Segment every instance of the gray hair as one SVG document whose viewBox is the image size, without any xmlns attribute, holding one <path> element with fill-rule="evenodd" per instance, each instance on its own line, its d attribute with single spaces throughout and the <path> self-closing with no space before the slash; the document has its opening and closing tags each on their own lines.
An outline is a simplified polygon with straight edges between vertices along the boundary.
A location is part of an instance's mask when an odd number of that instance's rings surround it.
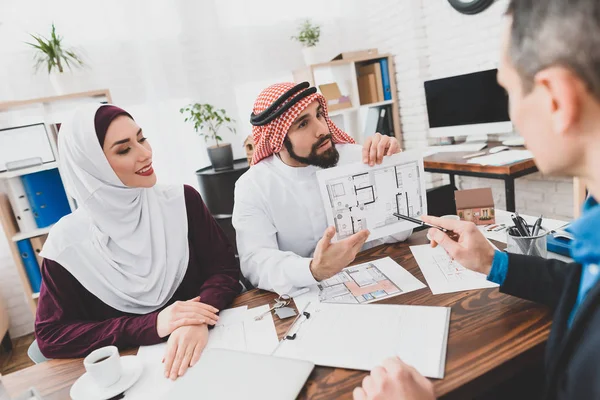
<svg viewBox="0 0 600 400">
<path fill-rule="evenodd" d="M 506 14 L 513 17 L 511 32 L 510 58 L 523 80 L 524 88 L 528 93 L 532 88 L 535 74 L 545 68 L 552 66 L 562 66 L 569 69 L 581 79 L 596 99 L 600 100 L 600 0 L 511 0 Z"/>
</svg>

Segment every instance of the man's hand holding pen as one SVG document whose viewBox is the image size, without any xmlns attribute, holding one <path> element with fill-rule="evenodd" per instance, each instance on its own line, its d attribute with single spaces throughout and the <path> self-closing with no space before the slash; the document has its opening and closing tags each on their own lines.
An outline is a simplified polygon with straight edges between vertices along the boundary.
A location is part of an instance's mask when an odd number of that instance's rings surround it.
<svg viewBox="0 0 600 400">
<path fill-rule="evenodd" d="M 453 220 L 429 216 L 422 216 L 421 218 L 425 223 L 439 227 L 452 232 L 444 232 L 437 228 L 430 228 L 428 232 L 432 247 L 439 245 L 443 247 L 451 257 L 457 261 L 466 268 L 488 275 L 491 269 L 495 251 L 492 245 L 479 230 L 476 225 L 470 222 Z M 451 238 L 448 233 L 452 234 Z"/>
</svg>

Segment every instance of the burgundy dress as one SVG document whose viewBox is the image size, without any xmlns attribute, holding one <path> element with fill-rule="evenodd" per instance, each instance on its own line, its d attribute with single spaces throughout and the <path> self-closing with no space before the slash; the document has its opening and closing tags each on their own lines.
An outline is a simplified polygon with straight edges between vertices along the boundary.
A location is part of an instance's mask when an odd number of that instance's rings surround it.
<svg viewBox="0 0 600 400">
<path fill-rule="evenodd" d="M 159 310 L 143 315 L 122 312 L 107 305 L 83 287 L 69 272 L 56 262 L 46 259 L 43 264 L 42 273 L 43 280 L 40 292 L 35 325 L 35 335 L 42 354 L 49 358 L 70 358 L 83 357 L 98 348 L 109 345 L 114 345 L 120 348 L 157 344 L 164 340 L 158 336 L 156 324 Z M 186 185 L 184 189 L 188 223 L 189 263 L 184 279 L 165 307 L 179 300 L 185 301 L 201 295 L 201 302 L 209 304 L 221 310 L 227 307 L 241 290 L 239 282 L 240 272 L 233 249 L 225 235 L 206 207 L 197 191 L 192 187 Z"/>
</svg>

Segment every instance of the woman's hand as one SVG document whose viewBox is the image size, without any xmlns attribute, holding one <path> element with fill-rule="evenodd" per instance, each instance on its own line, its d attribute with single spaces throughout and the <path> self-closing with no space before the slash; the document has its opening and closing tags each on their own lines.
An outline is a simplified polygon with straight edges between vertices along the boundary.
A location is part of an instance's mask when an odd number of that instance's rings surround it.
<svg viewBox="0 0 600 400">
<path fill-rule="evenodd" d="M 164 309 L 158 314 L 157 321 L 157 332 L 160 338 L 164 338 L 180 327 L 190 325 L 197 325 L 204 324 L 215 325 L 219 318 L 216 314 L 219 310 L 207 304 L 200 302 L 200 297 L 195 298 L 187 301 L 177 301 Z"/>
<path fill-rule="evenodd" d="M 183 326 L 173 331 L 167 343 L 167 349 L 163 361 L 165 365 L 165 377 L 175 380 L 179 377 L 184 375 L 188 368 L 193 366 L 199 360 L 200 356 L 208 341 L 208 327 L 205 323 L 201 325 L 193 325 Z"/>
<path fill-rule="evenodd" d="M 376 164 L 381 164 L 384 156 L 392 155 L 400 152 L 401 151 L 399 143 L 397 139 L 393 137 L 382 135 L 379 133 L 374 133 L 376 134 L 367 138 L 364 144 L 362 153 L 363 163 L 373 166 Z"/>
</svg>

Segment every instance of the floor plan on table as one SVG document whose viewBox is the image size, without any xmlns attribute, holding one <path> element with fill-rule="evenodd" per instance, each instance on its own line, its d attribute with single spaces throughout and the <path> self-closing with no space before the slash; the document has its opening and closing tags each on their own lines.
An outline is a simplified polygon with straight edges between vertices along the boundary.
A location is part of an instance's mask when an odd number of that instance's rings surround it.
<svg viewBox="0 0 600 400">
<path fill-rule="evenodd" d="M 486 275 L 467 269 L 459 263 L 451 258 L 445 250 L 440 246 L 433 248 L 428 244 L 409 247 L 414 256 L 433 294 L 437 294 L 455 292 L 459 291 L 486 288 L 497 287 L 498 285 L 486 279 Z"/>
<path fill-rule="evenodd" d="M 346 268 L 331 278 L 319 282 L 319 301 L 330 303 L 368 303 L 426 287 L 418 280 L 390 258 L 380 259 Z"/>
<path fill-rule="evenodd" d="M 401 289 L 399 288 L 389 279 L 372 263 L 368 263 L 358 266 L 349 268 L 329 279 L 320 282 L 318 286 L 320 290 L 320 301 L 325 302 L 362 303 L 382 298 L 401 293 Z"/>
<path fill-rule="evenodd" d="M 418 217 L 426 213 L 423 161 L 414 155 L 401 153 L 388 158 L 383 164 L 372 167 L 362 164 L 355 166 L 341 166 L 336 168 L 320 171 L 318 177 L 324 202 L 328 215 L 336 229 L 338 241 L 364 229 L 371 231 L 370 241 L 394 233 L 413 228 L 414 224 L 399 219 L 392 214 L 397 213 L 414 217 Z"/>
</svg>

